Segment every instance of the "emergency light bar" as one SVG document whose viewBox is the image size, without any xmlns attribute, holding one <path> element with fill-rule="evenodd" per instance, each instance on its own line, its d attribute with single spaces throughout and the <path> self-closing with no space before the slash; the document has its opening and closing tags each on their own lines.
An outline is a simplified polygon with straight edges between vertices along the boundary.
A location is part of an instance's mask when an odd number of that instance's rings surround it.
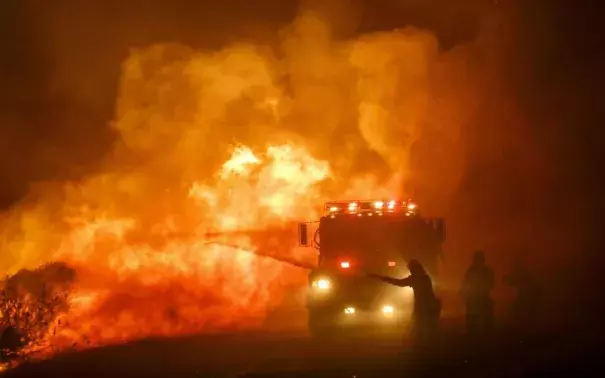
<svg viewBox="0 0 605 378">
<path fill-rule="evenodd" d="M 411 200 L 365 200 L 361 201 L 345 201 L 329 202 L 325 204 L 324 211 L 326 215 L 347 214 L 358 214 L 356 215 L 366 214 L 371 215 L 375 213 L 385 213 L 404 212 L 410 215 L 414 214 L 417 207 Z"/>
</svg>

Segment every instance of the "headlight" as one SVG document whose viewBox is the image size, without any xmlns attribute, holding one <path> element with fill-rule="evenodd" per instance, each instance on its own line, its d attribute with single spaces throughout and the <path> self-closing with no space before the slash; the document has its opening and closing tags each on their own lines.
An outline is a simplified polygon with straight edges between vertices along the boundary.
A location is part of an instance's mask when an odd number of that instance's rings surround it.
<svg viewBox="0 0 605 378">
<path fill-rule="evenodd" d="M 344 313 L 348 315 L 352 315 L 355 314 L 355 308 L 353 307 L 348 307 L 344 309 Z"/>
<path fill-rule="evenodd" d="M 331 287 L 331 283 L 329 279 L 323 278 L 312 282 L 312 286 L 316 289 L 322 291 L 326 291 L 330 289 Z"/>
<path fill-rule="evenodd" d="M 390 305 L 386 305 L 382 307 L 382 311 L 383 315 L 392 315 L 394 312 L 394 307 Z"/>
</svg>

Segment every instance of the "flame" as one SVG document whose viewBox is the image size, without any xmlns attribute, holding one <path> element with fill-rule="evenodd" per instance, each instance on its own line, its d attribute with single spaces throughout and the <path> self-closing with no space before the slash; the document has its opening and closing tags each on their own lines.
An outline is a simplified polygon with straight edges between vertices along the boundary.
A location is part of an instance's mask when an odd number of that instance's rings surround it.
<svg viewBox="0 0 605 378">
<path fill-rule="evenodd" d="M 353 198 L 398 198 L 403 184 L 410 174 L 410 149 L 427 115 L 435 117 L 428 107 L 432 97 L 431 68 L 441 64 L 435 39 L 428 33 L 417 31 L 382 33 L 342 42 L 331 41 L 329 24 L 305 12 L 284 33 L 284 61 L 266 47 L 239 44 L 209 53 L 174 44 L 153 46 L 133 51 L 124 64 L 113 126 L 119 137 L 98 172 L 78 181 L 34 184 L 31 196 L 0 217 L 0 267 L 11 276 L 4 281 L 4 292 L 12 292 L 0 310 L 4 325 L 12 325 L 27 333 L 25 355 L 47 356 L 67 348 L 123 342 L 152 335 L 172 335 L 259 326 L 289 291 L 304 288 L 307 274 L 300 267 L 310 267 L 316 259 L 315 251 L 296 247 L 296 221 L 317 220 L 324 201 Z M 33 324 L 25 319 L 34 312 L 46 320 Z M 50 262 L 65 264 L 57 277 Z M 365 163 L 383 167 L 371 170 L 355 168 Z M 53 301 L 45 293 L 52 288 Z"/>
<path fill-rule="evenodd" d="M 255 156 L 250 148 L 244 146 L 240 146 L 236 148 L 231 159 L 224 163 L 222 169 L 221 178 L 224 179 L 228 178 L 232 174 L 243 174 L 247 173 L 246 168 L 250 165 L 255 165 L 260 163 L 260 160 Z"/>
<path fill-rule="evenodd" d="M 194 215 L 179 228 L 170 217 L 150 230 L 142 229 L 142 223 L 135 217 L 117 217 L 104 212 L 96 213 L 85 206 L 80 207 L 80 216 L 65 217 L 64 222 L 70 229 L 61 239 L 50 259 L 61 261 L 74 268 L 78 274 L 77 283 L 64 294 L 70 294 L 60 310 L 49 305 L 36 311 L 50 314 L 54 325 L 44 329 L 46 333 L 35 337 L 37 344 L 29 347 L 28 352 L 41 349 L 41 345 L 65 348 L 76 343 L 89 345 L 119 342 L 152 335 L 168 335 L 258 325 L 269 310 L 280 302 L 284 287 L 303 282 L 304 272 L 282 262 L 291 258 L 296 242 L 293 229 L 288 229 L 284 224 L 309 217 L 318 217 L 317 206 L 321 204 L 317 184 L 329 177 L 330 169 L 327 162 L 314 159 L 303 147 L 291 145 L 268 145 L 261 158 L 247 146 L 237 146 L 209 184 L 202 181 L 191 182 L 181 199 Z M 229 245 L 207 235 L 214 233 L 225 234 L 244 229 L 240 234 L 228 236 Z M 148 242 L 158 236 L 168 240 L 155 246 Z M 29 298 L 20 305 L 27 311 Z M 264 254 L 274 258 L 258 257 Z"/>
</svg>

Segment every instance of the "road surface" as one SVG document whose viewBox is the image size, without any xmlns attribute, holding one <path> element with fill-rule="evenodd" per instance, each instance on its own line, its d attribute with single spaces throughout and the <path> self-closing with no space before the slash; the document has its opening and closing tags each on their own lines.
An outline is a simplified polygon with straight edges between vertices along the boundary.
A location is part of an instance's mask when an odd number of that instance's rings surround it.
<svg viewBox="0 0 605 378">
<path fill-rule="evenodd" d="M 537 376 L 554 373 L 558 376 L 567 370 L 576 373 L 590 365 L 577 357 L 587 357 L 586 350 L 582 350 L 578 342 L 563 338 L 561 334 L 542 335 L 538 337 L 521 339 L 500 332 L 490 339 L 488 344 L 474 348 L 458 333 L 445 329 L 439 346 L 421 358 L 402 347 L 399 335 L 368 333 L 329 342 L 312 341 L 302 329 L 276 332 L 261 331 L 218 335 L 202 335 L 173 339 L 146 340 L 118 346 L 110 346 L 59 356 L 51 360 L 21 366 L 3 373 L 7 377 L 115 377 L 119 376 L 170 377 L 255 377 L 263 376 L 286 377 L 290 376 L 333 377 L 375 377 L 399 375 L 403 370 L 408 378 L 416 375 L 418 367 L 435 375 L 483 377 Z"/>
<path fill-rule="evenodd" d="M 168 374 L 178 374 L 178 376 L 237 376 L 250 372 L 267 372 L 321 368 L 344 368 L 366 363 L 386 364 L 399 354 L 399 336 L 392 334 L 367 334 L 341 340 L 320 343 L 312 340 L 302 331 L 285 332 L 277 333 L 257 332 L 215 335 L 203 335 L 174 339 L 159 339 L 134 342 L 127 345 L 111 346 L 58 356 L 51 360 L 18 367 L 12 371 L 7 372 L 5 376 L 49 376 L 54 375 L 64 377 L 89 376 L 93 371 L 95 376 L 113 376 L 117 374 L 141 374 L 145 376 L 164 376 Z"/>
</svg>

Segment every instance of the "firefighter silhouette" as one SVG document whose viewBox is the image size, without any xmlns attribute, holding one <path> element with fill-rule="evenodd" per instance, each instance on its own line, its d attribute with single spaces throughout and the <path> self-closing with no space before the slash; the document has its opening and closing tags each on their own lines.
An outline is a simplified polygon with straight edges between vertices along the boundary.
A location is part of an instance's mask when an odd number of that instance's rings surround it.
<svg viewBox="0 0 605 378">
<path fill-rule="evenodd" d="M 369 274 L 369 276 L 390 284 L 401 287 L 412 287 L 414 294 L 414 303 L 412 319 L 412 335 L 415 346 L 425 346 L 430 344 L 434 339 L 438 326 L 441 309 L 441 301 L 434 295 L 432 280 L 418 260 L 409 260 L 408 267 L 410 274 L 407 278 L 399 279 L 373 274 Z"/>
<path fill-rule="evenodd" d="M 505 278 L 506 283 L 516 289 L 517 295 L 511 309 L 512 320 L 515 325 L 521 328 L 528 328 L 533 326 L 535 321 L 536 313 L 541 297 L 541 292 L 540 287 L 537 281 L 528 271 L 518 259 L 514 264 L 512 270 Z"/>
<path fill-rule="evenodd" d="M 491 297 L 491 293 L 494 283 L 494 274 L 490 267 L 486 266 L 485 255 L 483 251 L 476 251 L 473 256 L 473 262 L 467 270 L 464 279 L 462 286 L 462 294 L 466 307 L 466 314 L 467 332 L 471 335 L 477 335 L 488 331 L 493 325 L 494 320 L 493 307 L 493 301 Z"/>
</svg>

